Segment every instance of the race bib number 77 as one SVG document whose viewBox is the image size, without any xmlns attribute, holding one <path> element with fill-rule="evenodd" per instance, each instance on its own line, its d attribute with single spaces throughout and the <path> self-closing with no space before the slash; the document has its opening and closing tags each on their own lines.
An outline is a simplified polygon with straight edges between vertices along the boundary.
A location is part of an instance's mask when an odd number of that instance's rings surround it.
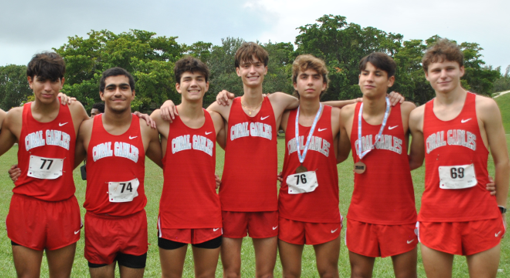
<svg viewBox="0 0 510 278">
<path fill-rule="evenodd" d="M 64 159 L 53 158 L 39 157 L 31 154 L 29 162 L 29 168 L 27 174 L 27 176 L 40 179 L 47 179 L 51 180 L 56 179 L 62 176 Z"/>
<path fill-rule="evenodd" d="M 468 165 L 445 166 L 441 166 L 437 169 L 439 170 L 440 186 L 441 189 L 463 189 L 472 187 L 478 184 L 476 177 L 474 166 L 472 163 Z"/>
</svg>

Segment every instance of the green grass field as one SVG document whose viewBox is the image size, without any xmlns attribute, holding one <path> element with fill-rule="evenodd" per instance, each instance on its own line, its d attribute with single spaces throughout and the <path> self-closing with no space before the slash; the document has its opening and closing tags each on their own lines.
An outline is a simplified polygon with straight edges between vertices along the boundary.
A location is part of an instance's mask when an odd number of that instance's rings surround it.
<svg viewBox="0 0 510 278">
<path fill-rule="evenodd" d="M 507 134 L 510 134 L 510 94 L 505 94 L 495 99 L 496 103 L 497 102 L 500 109 L 503 121 L 503 125 Z"/>
<path fill-rule="evenodd" d="M 149 249 L 147 265 L 145 273 L 145 277 L 161 277 L 157 243 L 156 228 L 159 200 L 163 182 L 162 171 L 151 161 L 147 160 L 147 164 L 145 184 L 148 201 L 146 209 L 149 223 Z M 15 146 L 7 153 L 0 157 L 0 219 L 5 220 L 8 211 L 13 185 L 8 176 L 7 171 L 11 165 L 16 163 L 16 157 L 17 147 Z M 340 194 L 340 208 L 342 215 L 346 215 L 353 189 L 352 158 L 338 166 Z M 0 225 L 0 277 L 16 277 L 12 258 L 11 245 L 5 230 L 5 225 Z M 251 239 L 247 238 L 243 241 L 242 258 L 242 277 L 254 277 L 254 270 L 255 266 L 253 249 Z M 88 266 L 83 254 L 84 239 L 82 233 L 82 237 L 78 243 L 72 277 L 88 277 Z M 311 246 L 306 246 L 303 256 L 302 277 L 318 277 L 315 264 L 315 255 Z M 499 277 L 508 277 L 510 273 L 510 249 L 509 238 L 503 239 Z M 374 270 L 374 277 L 394 277 L 391 258 L 376 259 Z M 342 243 L 339 263 L 340 277 L 350 277 L 348 254 L 344 241 L 344 230 L 341 232 Z M 420 205 L 420 199 L 423 191 L 424 173 L 423 167 L 412 172 L 415 190 L 417 209 Z M 468 277 L 467 270 L 467 265 L 463 257 L 455 257 L 453 277 Z M 75 170 L 74 174 L 77 188 L 76 195 L 80 204 L 84 202 L 85 189 L 86 183 L 80 179 L 79 171 Z M 193 265 L 191 253 L 189 248 L 185 265 L 184 277 L 193 277 Z M 278 143 L 279 155 L 279 169 L 282 169 L 284 150 L 284 140 L 280 138 Z M 217 169 L 223 169 L 223 151 L 218 147 L 217 160 Z M 418 277 L 425 277 L 420 255 L 418 261 Z M 48 268 L 44 258 L 41 277 L 48 277 Z M 281 277 L 281 265 L 278 259 L 275 271 L 275 277 Z M 216 277 L 222 277 L 221 261 L 219 262 Z M 494 174 L 494 167 L 491 159 L 489 165 L 489 173 Z M 507 146 L 510 141 L 510 136 L 507 135 Z M 82 218 L 85 212 L 82 208 Z"/>
</svg>

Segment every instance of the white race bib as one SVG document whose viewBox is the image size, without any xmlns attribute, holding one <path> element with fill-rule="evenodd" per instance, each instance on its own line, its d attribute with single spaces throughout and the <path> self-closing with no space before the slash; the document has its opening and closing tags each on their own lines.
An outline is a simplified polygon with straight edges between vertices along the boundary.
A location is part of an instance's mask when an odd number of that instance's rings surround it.
<svg viewBox="0 0 510 278">
<path fill-rule="evenodd" d="M 139 186 L 139 181 L 136 177 L 135 179 L 129 181 L 117 182 L 109 182 L 109 201 L 114 203 L 127 202 L 131 202 L 134 198 L 138 196 L 137 190 Z"/>
<path fill-rule="evenodd" d="M 29 162 L 29 167 L 27 175 L 30 177 L 41 179 L 47 179 L 51 180 L 59 178 L 63 173 L 63 167 L 64 159 L 53 158 L 39 157 L 31 154 Z"/>
<path fill-rule="evenodd" d="M 317 177 L 315 171 L 308 171 L 306 172 L 298 173 L 287 176 L 286 182 L 288 186 L 288 194 L 297 194 L 313 192 L 318 186 Z"/>
<path fill-rule="evenodd" d="M 441 189 L 463 189 L 472 187 L 478 184 L 476 177 L 474 166 L 472 163 L 468 165 L 444 166 L 439 166 L 438 170 L 439 170 L 440 185 L 439 185 Z"/>
</svg>

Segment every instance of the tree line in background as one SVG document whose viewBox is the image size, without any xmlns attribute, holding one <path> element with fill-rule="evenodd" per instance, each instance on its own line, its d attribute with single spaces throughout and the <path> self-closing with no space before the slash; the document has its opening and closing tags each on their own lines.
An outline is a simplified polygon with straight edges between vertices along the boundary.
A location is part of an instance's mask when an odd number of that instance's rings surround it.
<svg viewBox="0 0 510 278">
<path fill-rule="evenodd" d="M 136 83 L 136 99 L 132 104 L 134 110 L 149 112 L 158 107 L 168 98 L 179 104 L 181 98 L 176 91 L 173 69 L 175 62 L 185 55 L 191 55 L 200 59 L 208 65 L 210 70 L 210 88 L 204 100 L 206 106 L 213 102 L 218 92 L 224 89 L 242 96 L 242 82 L 235 72 L 234 57 L 236 50 L 245 41 L 240 38 L 225 38 L 220 45 L 200 41 L 189 45 L 176 43 L 177 37 L 156 36 L 154 32 L 138 30 L 115 34 L 107 30 L 97 31 L 92 30 L 85 38 L 76 36 L 68 38 L 68 42 L 54 50 L 65 58 L 66 64 L 66 78 L 63 92 L 78 99 L 89 110 L 93 103 L 100 102 L 99 92 L 99 81 L 103 71 L 116 66 L 125 68 L 134 76 Z M 361 58 L 375 51 L 385 52 L 394 58 L 397 64 L 396 79 L 395 85 L 391 89 L 400 92 L 409 100 L 421 105 L 434 96 L 434 92 L 426 80 L 421 65 L 421 59 L 424 51 L 441 37 L 436 35 L 426 40 L 404 40 L 401 34 L 388 33 L 373 27 L 363 27 L 354 23 L 348 23 L 344 16 L 324 15 L 316 23 L 298 27 L 299 33 L 294 43 L 261 43 L 269 54 L 268 72 L 264 82 L 264 93 L 279 92 L 293 93 L 293 87 L 291 83 L 292 61 L 300 54 L 312 54 L 325 60 L 329 70 L 330 86 L 322 100 L 351 99 L 361 96 L 358 84 L 358 63 Z M 489 96 L 494 91 L 510 90 L 509 66 L 506 70 L 506 74 L 502 76 L 499 68 L 485 65 L 480 53 L 482 49 L 479 44 L 464 42 L 459 44 L 464 53 L 466 73 L 461 82 L 464 88 Z M 22 103 L 34 99 L 26 79 L 26 65 L 7 65 L 0 68 L 0 108 L 7 110 Z"/>
</svg>

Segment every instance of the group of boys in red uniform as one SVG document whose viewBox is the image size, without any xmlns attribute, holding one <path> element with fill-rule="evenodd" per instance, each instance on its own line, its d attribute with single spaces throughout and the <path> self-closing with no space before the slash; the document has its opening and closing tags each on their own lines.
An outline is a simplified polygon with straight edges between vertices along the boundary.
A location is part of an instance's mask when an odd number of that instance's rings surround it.
<svg viewBox="0 0 510 278">
<path fill-rule="evenodd" d="M 130 74 L 119 67 L 104 71 L 99 94 L 105 103 L 105 113 L 89 120 L 81 104 L 60 105 L 57 96 L 64 82 L 65 66 L 57 54 L 45 53 L 34 56 L 28 68 L 28 79 L 36 100 L 6 114 L 0 137 L 0 155 L 20 141 L 18 157 L 21 174 L 16 183 L 7 222 L 8 235 L 12 241 L 15 266 L 19 275 L 38 276 L 42 254 L 46 250 L 51 275 L 69 277 L 76 243 L 80 233 L 80 220 L 71 171 L 86 157 L 88 175 L 85 208 L 85 253 L 92 277 L 113 277 L 116 260 L 123 277 L 143 277 L 147 250 L 147 222 L 144 208 L 147 201 L 143 187 L 145 155 L 163 168 L 164 182 L 158 219 L 158 243 L 163 277 L 181 277 L 188 243 L 193 245 L 196 277 L 214 277 L 218 258 L 221 251 L 224 277 L 241 277 L 241 239 L 249 234 L 254 241 L 256 277 L 272 277 L 278 248 L 285 277 L 300 277 L 302 249 L 305 244 L 314 245 L 318 272 L 321 277 L 337 277 L 342 217 L 340 213 L 337 164 L 347 158 L 351 149 L 354 163 L 354 192 L 347 217 L 346 244 L 349 251 L 352 277 L 371 277 L 375 258 L 392 256 L 395 277 L 416 277 L 417 243 L 421 242 L 422 257 L 427 277 L 451 277 L 453 254 L 466 255 L 471 277 L 495 277 L 499 261 L 500 241 L 505 232 L 504 217 L 509 178 L 508 152 L 499 109 L 493 100 L 465 91 L 459 83 L 464 71 L 462 53 L 454 43 L 442 39 L 425 53 L 423 63 L 426 77 L 436 92 L 436 98 L 419 108 L 409 102 L 391 104 L 386 90 L 394 84 L 396 64 L 387 54 L 373 53 L 361 59 L 359 82 L 362 100 L 321 103 L 320 98 L 328 87 L 328 72 L 324 61 L 310 55 L 299 55 L 292 65 L 292 80 L 297 98 L 281 92 L 263 96 L 262 83 L 267 72 L 268 54 L 256 43 L 244 43 L 236 53 L 236 72 L 243 82 L 244 95 L 236 98 L 225 90 L 218 95 L 217 101 L 203 110 L 203 97 L 209 87 L 207 66 L 195 58 L 187 57 L 177 61 L 175 69 L 176 89 L 182 96 L 181 104 L 166 103 L 151 115 L 158 129 L 150 128 L 129 109 L 135 94 L 135 84 Z M 426 180 L 420 213 L 416 214 L 413 186 L 410 171 L 421 166 L 425 157 Z M 285 153 L 280 190 L 277 195 L 277 159 L 276 136 L 280 128 L 285 131 Z M 215 170 L 216 142 L 225 150 L 225 161 L 219 194 L 216 193 Z M 489 149 L 495 161 L 495 197 L 485 188 L 489 182 L 487 164 Z M 408 153 L 409 133 L 413 138 Z"/>
</svg>

